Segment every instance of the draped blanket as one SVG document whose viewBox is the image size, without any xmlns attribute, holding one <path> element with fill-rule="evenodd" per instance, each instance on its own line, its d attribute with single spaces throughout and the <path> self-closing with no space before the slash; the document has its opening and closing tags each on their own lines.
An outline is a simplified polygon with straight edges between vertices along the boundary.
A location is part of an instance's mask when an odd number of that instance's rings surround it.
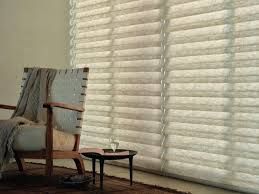
<svg viewBox="0 0 259 194">
<path fill-rule="evenodd" d="M 56 74 L 56 70 L 52 69 L 48 69 L 32 68 L 34 69 L 29 69 L 27 79 L 22 91 L 21 95 L 18 101 L 17 107 L 12 116 L 10 120 L 1 120 L 0 123 L 0 171 L 4 165 L 8 163 L 9 159 L 13 156 L 14 153 L 12 149 L 12 144 L 17 130 L 19 130 L 20 125 L 24 124 L 39 123 L 45 123 L 46 119 L 46 111 L 43 107 L 43 104 L 48 101 L 48 97 L 51 86 Z"/>
</svg>

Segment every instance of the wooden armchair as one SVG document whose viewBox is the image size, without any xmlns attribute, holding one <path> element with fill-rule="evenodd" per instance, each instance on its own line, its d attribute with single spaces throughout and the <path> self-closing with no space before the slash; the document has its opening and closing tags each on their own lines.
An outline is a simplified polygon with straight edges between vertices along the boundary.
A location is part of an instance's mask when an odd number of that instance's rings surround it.
<svg viewBox="0 0 259 194">
<path fill-rule="evenodd" d="M 46 125 L 22 125 L 15 136 L 13 144 L 13 149 L 15 153 L 15 159 L 20 171 L 24 171 L 24 158 L 39 159 L 46 159 L 46 175 L 51 176 L 53 169 L 53 159 L 73 159 L 76 165 L 79 174 L 83 174 L 85 172 L 83 161 L 80 154 L 78 153 L 82 123 L 81 124 L 83 108 L 86 92 L 85 94 L 88 75 L 88 68 L 81 68 L 83 69 L 58 70 L 51 87 L 49 97 L 50 101 L 43 105 L 47 110 L 47 120 Z M 0 108 L 3 109 L 15 110 L 15 106 L 4 105 L 0 104 Z M 29 68 L 24 68 L 23 84 L 26 81 Z"/>
</svg>

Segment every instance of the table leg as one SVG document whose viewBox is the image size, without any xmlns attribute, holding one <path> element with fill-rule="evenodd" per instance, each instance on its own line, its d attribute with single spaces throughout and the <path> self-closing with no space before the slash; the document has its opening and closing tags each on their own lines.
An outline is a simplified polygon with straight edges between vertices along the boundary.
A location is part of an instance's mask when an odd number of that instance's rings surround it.
<svg viewBox="0 0 259 194">
<path fill-rule="evenodd" d="M 96 159 L 94 158 L 92 158 L 92 174 L 93 180 L 93 184 L 95 184 L 95 167 Z"/>
<path fill-rule="evenodd" d="M 129 157 L 129 164 L 130 178 L 130 184 L 131 186 L 133 182 L 132 178 L 133 180 L 133 156 Z"/>
<path fill-rule="evenodd" d="M 104 164 L 104 160 L 102 159 L 100 159 L 100 189 L 103 190 L 103 172 Z"/>
</svg>

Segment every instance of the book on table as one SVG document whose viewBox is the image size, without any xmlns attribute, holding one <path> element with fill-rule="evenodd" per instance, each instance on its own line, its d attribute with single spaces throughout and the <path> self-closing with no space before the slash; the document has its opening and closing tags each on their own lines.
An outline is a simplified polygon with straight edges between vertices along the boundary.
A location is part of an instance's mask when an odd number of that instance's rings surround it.
<svg viewBox="0 0 259 194">
<path fill-rule="evenodd" d="M 108 152 L 105 152 L 104 149 L 100 148 L 81 148 L 79 151 L 79 153 L 97 153 L 97 154 L 110 156 L 117 155 L 129 155 L 129 151 L 126 150 L 124 151 Z"/>
</svg>

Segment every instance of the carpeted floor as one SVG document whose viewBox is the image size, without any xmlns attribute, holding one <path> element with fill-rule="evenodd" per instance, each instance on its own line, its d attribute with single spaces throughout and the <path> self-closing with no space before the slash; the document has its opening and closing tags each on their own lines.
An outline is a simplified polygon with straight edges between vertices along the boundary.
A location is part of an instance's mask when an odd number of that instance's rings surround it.
<svg viewBox="0 0 259 194">
<path fill-rule="evenodd" d="M 0 182 L 0 193 L 27 194 L 37 193 L 38 194 L 56 193 L 79 194 L 84 193 L 95 194 L 99 193 L 116 194 L 190 194 L 192 193 L 178 191 L 170 189 L 158 187 L 159 186 L 152 186 L 134 182 L 133 186 L 130 186 L 128 180 L 114 177 L 106 176 L 104 178 L 104 190 L 100 192 L 99 185 L 99 178 L 97 173 L 96 185 L 91 184 L 88 186 L 77 188 L 73 188 L 65 186 L 60 183 L 61 178 L 67 176 L 71 175 L 76 174 L 76 170 L 72 169 L 57 167 L 54 168 L 54 175 L 50 178 L 44 177 L 44 165 L 38 164 L 26 163 L 26 168 L 25 173 L 21 173 L 17 170 L 16 163 L 9 165 L 7 170 L 3 174 L 3 178 Z M 90 175 L 89 171 L 86 175 Z"/>
</svg>

